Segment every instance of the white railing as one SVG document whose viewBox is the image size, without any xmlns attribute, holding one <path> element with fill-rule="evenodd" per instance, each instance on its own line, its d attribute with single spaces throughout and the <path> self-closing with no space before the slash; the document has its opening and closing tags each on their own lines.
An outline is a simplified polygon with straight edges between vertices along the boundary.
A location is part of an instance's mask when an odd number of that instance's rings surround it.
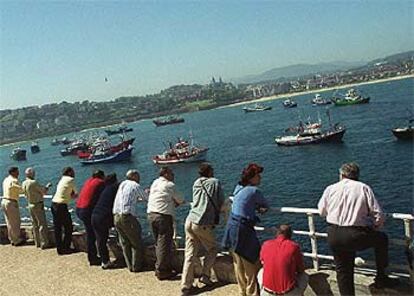
<svg viewBox="0 0 414 296">
<path fill-rule="evenodd" d="M 318 210 L 314 208 L 312 208 L 280 207 L 282 208 L 271 207 L 268 212 L 273 213 L 305 214 L 307 216 L 308 224 L 308 230 L 293 230 L 293 233 L 297 235 L 308 236 L 310 240 L 311 248 L 311 253 L 307 252 L 303 252 L 303 255 L 312 259 L 314 270 L 320 270 L 320 265 L 319 263 L 320 259 L 325 260 L 334 261 L 333 256 L 325 254 L 318 254 L 318 239 L 327 239 L 327 233 L 317 232 L 315 226 L 314 215 L 320 216 Z M 410 214 L 394 213 L 386 213 L 386 217 L 402 221 L 404 225 L 404 239 L 389 239 L 390 244 L 407 248 L 411 242 L 413 237 L 412 224 L 414 220 L 414 216 Z M 406 265 L 396 264 L 389 264 L 390 268 L 405 272 L 405 275 L 408 275 L 414 282 L 414 272 L 409 268 L 408 261 Z M 355 258 L 355 265 L 357 266 L 376 267 L 374 262 L 365 260 L 359 257 Z M 255 226 L 256 231 L 276 233 L 276 227 L 267 227 Z M 45 195 L 44 198 L 51 199 L 52 195 Z M 30 218 L 24 216 L 22 220 L 30 220 Z M 45 210 L 50 211 L 50 208 L 45 207 Z M 176 237 L 176 239 L 182 239 L 182 237 Z M 68 211 L 72 212 L 73 208 Z"/>
<path fill-rule="evenodd" d="M 319 270 L 319 260 L 321 259 L 333 261 L 333 256 L 321 254 L 318 253 L 318 239 L 327 239 L 327 233 L 316 232 L 314 220 L 314 215 L 320 216 L 318 210 L 313 208 L 280 207 L 282 208 L 271 208 L 269 212 L 287 213 L 296 214 L 307 214 L 309 231 L 297 230 L 293 230 L 294 234 L 307 236 L 310 238 L 311 248 L 311 253 L 307 252 L 302 253 L 306 257 L 310 257 L 313 262 L 313 267 L 315 270 Z M 394 245 L 408 247 L 412 240 L 413 235 L 412 228 L 412 224 L 414 220 L 414 216 L 410 214 L 392 213 L 386 213 L 386 216 L 393 219 L 400 220 L 404 223 L 404 239 L 390 239 L 389 242 Z M 411 280 L 414 280 L 414 272 L 409 268 L 408 261 L 406 265 L 396 264 L 389 264 L 389 268 L 406 272 L 406 275 L 410 276 Z M 354 259 L 357 266 L 361 266 L 374 267 L 376 263 L 359 258 Z M 258 231 L 275 232 L 277 227 L 254 227 Z"/>
</svg>

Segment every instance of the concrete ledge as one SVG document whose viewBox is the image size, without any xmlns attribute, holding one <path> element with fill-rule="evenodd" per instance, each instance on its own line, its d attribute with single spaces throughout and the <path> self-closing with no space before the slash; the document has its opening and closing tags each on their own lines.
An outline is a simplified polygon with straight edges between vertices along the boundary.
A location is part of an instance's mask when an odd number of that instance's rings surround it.
<svg viewBox="0 0 414 296">
<path fill-rule="evenodd" d="M 373 287 L 375 272 L 369 271 L 363 273 L 356 268 L 355 279 L 356 295 L 414 295 L 412 283 L 407 278 L 400 278 L 401 284 L 395 289 L 388 289 L 378 290 Z M 318 271 L 310 269 L 305 270 L 309 275 L 309 284 L 305 292 L 306 296 L 323 295 L 339 295 L 339 292 L 336 280 L 336 274 L 331 264 L 323 267 Z M 219 253 L 214 266 L 212 277 L 223 283 L 236 283 L 233 266 L 232 257 L 225 253 Z M 122 264 L 124 261 L 122 250 L 117 241 L 116 236 L 110 236 L 108 243 L 111 258 Z M 75 231 L 73 234 L 73 245 L 79 251 L 86 252 L 87 248 L 86 239 L 86 233 L 83 231 Z M 153 269 L 155 262 L 155 249 L 153 245 L 147 245 L 145 249 L 145 262 L 147 267 Z M 175 270 L 182 270 L 184 259 L 184 248 L 176 248 L 173 264 Z M 21 231 L 23 236 L 29 240 L 33 239 L 31 224 L 22 224 Z M 0 243 L 4 244 L 9 243 L 7 236 L 7 227 L 3 223 L 0 227 Z M 201 264 L 203 258 L 202 255 L 196 263 L 195 272 L 196 277 L 201 275 Z M 50 242 L 55 243 L 53 229 L 49 226 L 49 232 Z"/>
</svg>

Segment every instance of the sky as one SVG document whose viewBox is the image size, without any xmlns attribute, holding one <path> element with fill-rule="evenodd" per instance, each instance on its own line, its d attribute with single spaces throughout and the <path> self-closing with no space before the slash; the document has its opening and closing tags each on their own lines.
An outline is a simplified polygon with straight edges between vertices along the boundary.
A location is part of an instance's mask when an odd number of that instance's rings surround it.
<svg viewBox="0 0 414 296">
<path fill-rule="evenodd" d="M 72 102 L 85 100 L 96 101 L 107 101 L 118 97 L 151 94 L 176 84 L 208 83 L 212 76 L 222 77 L 224 81 L 247 75 L 256 74 L 278 67 L 302 63 L 312 64 L 335 61 L 367 61 L 393 54 L 414 49 L 414 1 L 409 0 L 321 1 L 312 0 L 274 1 L 48 1 L 0 1 L 0 109 L 13 109 L 25 106 L 65 101 Z"/>
</svg>

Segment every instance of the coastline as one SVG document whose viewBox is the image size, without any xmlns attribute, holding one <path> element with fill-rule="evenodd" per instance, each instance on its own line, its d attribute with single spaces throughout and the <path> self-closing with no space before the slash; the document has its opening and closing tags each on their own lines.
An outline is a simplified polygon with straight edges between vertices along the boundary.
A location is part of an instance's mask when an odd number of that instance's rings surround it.
<svg viewBox="0 0 414 296">
<path fill-rule="evenodd" d="M 331 87 L 324 88 L 311 90 L 292 93 L 282 94 L 266 97 L 264 97 L 247 101 L 235 103 L 223 106 L 217 107 L 216 109 L 226 108 L 238 106 L 242 106 L 248 104 L 260 102 L 271 101 L 280 99 L 284 98 L 293 97 L 310 94 L 326 92 L 327 91 L 352 87 L 363 85 L 373 84 L 400 80 L 414 78 L 414 73 L 409 75 L 400 76 L 370 81 L 359 82 Z"/>
<path fill-rule="evenodd" d="M 241 106 L 250 104 L 258 102 L 263 102 L 276 100 L 285 98 L 290 97 L 296 97 L 302 95 L 317 93 L 322 93 L 328 91 L 338 89 L 342 89 L 362 85 L 374 84 L 407 79 L 414 78 L 414 74 L 410 74 L 408 75 L 399 76 L 388 78 L 382 79 L 348 84 L 331 87 L 298 92 L 292 93 L 282 94 L 266 97 L 259 98 L 241 102 L 233 103 L 217 107 L 209 108 L 205 110 L 211 110 L 218 109 Z M 108 128 L 119 125 L 119 123 L 107 124 L 102 121 L 102 125 L 98 125 L 94 127 L 87 128 L 80 130 L 75 130 L 59 134 L 52 135 L 56 137 L 76 132 L 87 132 L 95 130 L 104 128 Z M 12 142 L 0 144 L 0 148 L 5 147 L 14 146 L 27 143 L 32 141 L 50 137 L 52 136 L 41 136 L 37 138 L 28 137 L 28 138 L 24 140 L 19 140 Z M 133 123 L 143 121 L 150 120 L 157 117 L 157 115 L 142 118 L 132 121 L 126 121 Z"/>
</svg>

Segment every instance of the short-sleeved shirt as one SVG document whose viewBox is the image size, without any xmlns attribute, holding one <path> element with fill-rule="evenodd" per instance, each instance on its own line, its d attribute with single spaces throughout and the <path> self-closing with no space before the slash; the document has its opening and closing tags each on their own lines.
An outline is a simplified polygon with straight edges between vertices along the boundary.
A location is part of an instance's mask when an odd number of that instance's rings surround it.
<svg viewBox="0 0 414 296">
<path fill-rule="evenodd" d="M 10 175 L 4 179 L 3 184 L 3 197 L 8 199 L 15 200 L 17 201 L 19 198 L 19 194 L 23 193 L 22 187 L 21 186 L 17 178 L 14 178 L 14 177 Z"/>
<path fill-rule="evenodd" d="M 137 205 L 139 200 L 148 200 L 148 195 L 141 187 L 137 182 L 130 180 L 125 180 L 120 184 L 117 192 L 115 198 L 113 209 L 113 214 L 130 214 L 138 218 Z"/>
<path fill-rule="evenodd" d="M 150 188 L 150 192 L 148 200 L 147 213 L 156 213 L 168 215 L 175 216 L 175 204 L 174 200 L 180 199 L 178 193 L 176 192 L 176 188 L 174 183 L 161 176 L 153 182 Z"/>
<path fill-rule="evenodd" d="M 69 176 L 62 176 L 62 177 L 58 183 L 55 195 L 53 197 L 52 202 L 59 203 L 67 204 L 71 201 L 72 197 L 72 192 L 77 193 L 76 184 L 75 186 L 74 178 Z"/>
<path fill-rule="evenodd" d="M 79 208 L 83 209 L 88 208 L 93 208 L 95 205 L 98 199 L 100 194 L 104 187 L 104 182 L 102 179 L 98 178 L 90 177 L 92 178 L 87 179 L 81 189 L 76 203 L 76 207 Z"/>
<path fill-rule="evenodd" d="M 27 178 L 22 184 L 22 187 L 25 195 L 28 201 L 28 203 L 33 204 L 40 203 L 38 202 L 43 202 L 44 188 L 43 186 L 42 186 L 35 180 Z"/>
<path fill-rule="evenodd" d="M 269 240 L 264 243 L 260 252 L 260 256 L 263 266 L 263 286 L 268 290 L 281 294 L 289 291 L 296 285 L 297 274 L 304 271 L 304 266 L 303 257 L 300 251 L 300 248 L 298 244 L 289 239 L 286 239 L 283 235 L 279 235 L 276 239 Z"/>
</svg>

